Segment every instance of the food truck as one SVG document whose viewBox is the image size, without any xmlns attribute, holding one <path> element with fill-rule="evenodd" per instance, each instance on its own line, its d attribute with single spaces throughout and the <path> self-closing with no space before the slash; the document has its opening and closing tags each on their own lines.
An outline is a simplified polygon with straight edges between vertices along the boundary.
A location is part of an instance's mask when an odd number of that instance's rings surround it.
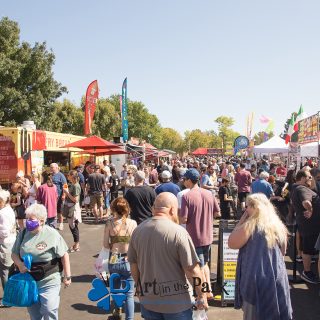
<svg viewBox="0 0 320 320">
<path fill-rule="evenodd" d="M 19 127 L 0 127 L 0 185 L 6 186 L 15 181 L 17 172 L 21 169 L 27 176 L 34 172 L 42 172 L 49 169 L 50 163 L 57 163 L 62 172 L 66 172 L 72 168 L 91 159 L 89 155 L 82 153 L 80 149 L 74 148 L 60 148 L 65 145 L 83 139 L 83 136 L 38 130 L 33 126 L 27 125 Z"/>
</svg>

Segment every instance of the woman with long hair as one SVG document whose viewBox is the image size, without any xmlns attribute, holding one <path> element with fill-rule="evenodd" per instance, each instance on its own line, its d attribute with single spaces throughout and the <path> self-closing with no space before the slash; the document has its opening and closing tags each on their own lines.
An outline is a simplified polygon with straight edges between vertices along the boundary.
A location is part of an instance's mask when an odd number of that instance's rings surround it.
<svg viewBox="0 0 320 320">
<path fill-rule="evenodd" d="M 285 263 L 283 257 L 286 251 L 288 231 L 280 219 L 271 203 L 264 194 L 258 193 L 247 196 L 246 205 L 246 210 L 230 236 L 228 242 L 230 248 L 239 250 L 236 275 L 235 304 L 235 308 L 239 309 L 242 308 L 244 312 L 244 319 L 249 320 L 257 319 L 262 320 L 268 320 L 272 319 L 287 320 L 292 319 L 292 311 L 289 286 Z"/>
<path fill-rule="evenodd" d="M 130 270 L 130 265 L 127 259 L 127 255 L 130 239 L 133 232 L 137 225 L 136 221 L 128 218 L 130 211 L 129 204 L 125 198 L 119 197 L 112 201 L 111 206 L 112 217 L 107 222 L 105 227 L 103 244 L 104 248 L 110 250 L 110 254 L 108 267 L 110 274 L 115 273 L 120 275 L 119 283 L 116 283 L 117 287 L 120 287 L 120 283 L 124 280 L 130 284 L 130 289 L 126 294 L 127 298 L 125 304 L 125 308 L 126 320 L 130 320 L 134 319 L 134 300 L 133 296 L 134 286 L 134 282 Z M 118 315 L 120 310 L 116 310 L 114 315 Z"/>
<path fill-rule="evenodd" d="M 36 202 L 36 197 L 37 191 L 41 184 L 41 174 L 36 172 L 33 172 L 31 175 L 31 179 L 32 185 L 29 189 L 28 192 L 28 196 L 25 202 L 25 204 L 26 208 Z"/>
<path fill-rule="evenodd" d="M 79 176 L 77 170 L 71 170 L 67 177 L 70 183 L 67 188 L 62 188 L 65 195 L 64 212 L 67 211 L 66 217 L 68 221 L 69 227 L 73 237 L 74 243 L 69 249 L 69 253 L 80 251 L 79 236 L 79 231 L 78 224 L 82 222 L 81 211 L 80 203 L 79 203 L 81 191 L 81 187 L 79 183 Z"/>
</svg>

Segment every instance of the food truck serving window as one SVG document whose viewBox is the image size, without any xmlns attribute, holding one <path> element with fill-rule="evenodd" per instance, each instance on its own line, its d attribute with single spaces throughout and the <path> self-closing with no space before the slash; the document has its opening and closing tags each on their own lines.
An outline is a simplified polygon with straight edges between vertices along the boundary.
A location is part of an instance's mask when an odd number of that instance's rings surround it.
<svg viewBox="0 0 320 320">
<path fill-rule="evenodd" d="M 61 171 L 64 172 L 68 172 L 70 168 L 69 169 L 70 161 L 70 152 L 64 152 L 48 151 L 44 151 L 44 165 L 48 170 L 49 168 L 51 163 L 57 163 L 59 166 Z"/>
</svg>

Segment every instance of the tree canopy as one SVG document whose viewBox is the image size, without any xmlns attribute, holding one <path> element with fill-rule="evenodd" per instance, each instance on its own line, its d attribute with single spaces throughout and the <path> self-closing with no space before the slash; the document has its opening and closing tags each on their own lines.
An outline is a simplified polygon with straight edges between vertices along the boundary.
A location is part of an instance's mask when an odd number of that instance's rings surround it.
<svg viewBox="0 0 320 320">
<path fill-rule="evenodd" d="M 15 125 L 20 124 L 25 120 L 32 119 L 39 128 L 45 128 L 47 124 L 47 116 L 55 111 L 54 101 L 64 93 L 67 89 L 54 79 L 52 69 L 55 59 L 53 52 L 47 50 L 46 43 L 37 43 L 33 46 L 26 42 L 20 43 L 20 30 L 18 24 L 6 18 L 0 19 L 0 121 L 5 125 Z"/>
</svg>

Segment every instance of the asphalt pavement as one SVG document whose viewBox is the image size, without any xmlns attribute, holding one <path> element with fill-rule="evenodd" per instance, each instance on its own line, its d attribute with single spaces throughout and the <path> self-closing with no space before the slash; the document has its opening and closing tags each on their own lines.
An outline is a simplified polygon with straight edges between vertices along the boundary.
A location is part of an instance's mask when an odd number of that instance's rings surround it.
<svg viewBox="0 0 320 320">
<path fill-rule="evenodd" d="M 104 224 L 94 224 L 94 218 L 84 217 L 84 221 L 80 226 L 80 244 L 81 248 L 80 252 L 70 253 L 72 276 L 72 284 L 68 289 L 61 288 L 61 299 L 59 313 L 59 319 L 64 320 L 79 319 L 77 320 L 107 319 L 108 315 L 105 311 L 98 308 L 95 303 L 90 301 L 87 296 L 88 292 L 91 288 L 91 283 L 95 276 L 95 271 L 93 266 L 96 258 L 101 249 L 102 243 Z M 299 320 L 320 320 L 320 297 L 319 295 L 320 285 L 311 285 L 303 283 L 291 284 L 291 295 L 294 312 L 294 319 Z M 226 307 L 222 307 L 220 301 L 211 301 L 208 313 L 208 319 L 223 320 L 239 320 L 243 318 L 242 311 L 236 310 L 231 306 Z M 29 317 L 26 308 L 13 308 L 0 309 L 0 320 L 27 320 Z M 217 259 L 217 235 L 215 235 L 215 240 L 212 246 L 212 271 L 216 271 Z M 61 233 L 70 247 L 72 244 L 72 237 L 67 224 L 65 222 L 64 229 Z M 292 274 L 292 269 L 293 265 L 290 257 L 286 256 L 288 274 Z M 135 319 L 142 319 L 139 312 L 139 305 L 136 300 Z M 0 298 L 2 295 L 2 290 L 0 287 Z M 301 270 L 301 263 L 297 266 Z M 292 252 L 291 247 L 287 252 Z M 316 264 L 312 267 L 316 270 Z"/>
</svg>

